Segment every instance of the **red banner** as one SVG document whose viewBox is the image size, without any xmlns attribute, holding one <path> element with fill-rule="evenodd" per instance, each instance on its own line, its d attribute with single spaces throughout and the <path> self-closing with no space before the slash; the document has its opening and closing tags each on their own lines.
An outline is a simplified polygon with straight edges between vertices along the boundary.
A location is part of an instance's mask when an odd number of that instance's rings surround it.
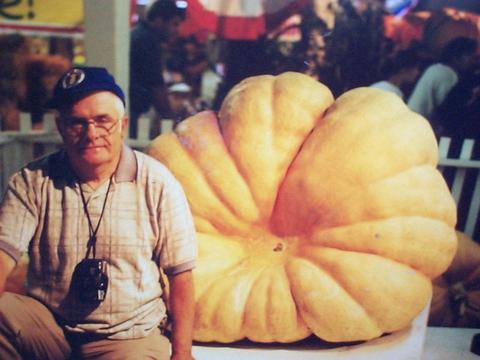
<svg viewBox="0 0 480 360">
<path fill-rule="evenodd" d="M 278 0 L 274 1 L 260 0 L 233 0 L 229 1 L 211 0 L 189 0 L 188 4 L 186 21 L 182 25 L 182 33 L 186 34 L 199 33 L 207 31 L 216 35 L 220 38 L 235 40 L 254 40 L 270 32 L 280 25 L 289 17 L 299 11 L 301 8 L 310 3 L 310 0 Z"/>
</svg>

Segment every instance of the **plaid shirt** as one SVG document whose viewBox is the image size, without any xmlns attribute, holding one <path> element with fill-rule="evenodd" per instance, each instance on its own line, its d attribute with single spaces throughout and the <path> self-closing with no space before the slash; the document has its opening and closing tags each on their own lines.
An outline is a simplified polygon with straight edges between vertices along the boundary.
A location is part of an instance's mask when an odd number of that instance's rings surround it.
<svg viewBox="0 0 480 360">
<path fill-rule="evenodd" d="M 113 179 L 104 214 L 97 233 L 96 258 L 107 259 L 109 283 L 106 299 L 96 307 L 79 301 L 69 291 L 72 273 L 76 265 L 85 257 L 89 235 L 89 228 L 81 197 L 79 185 L 63 151 L 57 152 L 29 164 L 11 178 L 0 208 L 0 248 L 17 260 L 28 250 L 29 262 L 27 285 L 28 294 L 45 304 L 56 315 L 69 331 L 102 333 L 113 339 L 137 338 L 145 336 L 165 318 L 165 305 L 161 298 L 162 288 L 159 282 L 159 266 L 169 275 L 192 269 L 196 260 L 196 239 L 190 211 L 182 188 L 167 169 L 153 158 L 124 146 L 119 165 Z M 98 222 L 109 182 L 95 190 L 87 191 L 85 183 L 82 187 L 87 198 L 88 209 L 94 229 Z"/>
</svg>

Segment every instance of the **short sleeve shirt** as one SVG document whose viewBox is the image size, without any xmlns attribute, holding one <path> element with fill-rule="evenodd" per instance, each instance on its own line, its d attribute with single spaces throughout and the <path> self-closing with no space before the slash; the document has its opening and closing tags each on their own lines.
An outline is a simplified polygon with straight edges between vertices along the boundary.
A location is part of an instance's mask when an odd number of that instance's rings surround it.
<svg viewBox="0 0 480 360">
<path fill-rule="evenodd" d="M 411 110 L 416 112 L 429 119 L 432 115 L 435 109 L 441 104 L 448 94 L 458 81 L 458 74 L 450 67 L 440 63 L 436 63 L 427 68 L 418 81 L 408 101 L 408 106 Z"/>
<path fill-rule="evenodd" d="M 71 278 L 75 267 L 85 256 L 90 232 L 81 196 L 79 184 L 68 163 L 66 153 L 60 151 L 33 162 L 12 176 L 0 207 L 0 249 L 17 259 L 27 251 L 29 256 L 29 266 L 27 280 L 27 293 L 42 302 L 56 315 L 69 331 L 103 334 L 113 339 L 139 338 L 145 336 L 160 323 L 165 316 L 165 305 L 161 298 L 160 267 L 170 276 L 193 268 L 196 261 L 197 248 L 191 212 L 180 184 L 162 164 L 147 155 L 124 146 L 119 165 L 109 188 L 107 183 L 87 193 L 87 208 L 94 227 L 98 222 L 108 187 L 109 191 L 104 213 L 96 237 L 96 257 L 107 260 L 108 290 L 105 300 L 94 306 L 80 302 L 70 291 Z"/>
</svg>

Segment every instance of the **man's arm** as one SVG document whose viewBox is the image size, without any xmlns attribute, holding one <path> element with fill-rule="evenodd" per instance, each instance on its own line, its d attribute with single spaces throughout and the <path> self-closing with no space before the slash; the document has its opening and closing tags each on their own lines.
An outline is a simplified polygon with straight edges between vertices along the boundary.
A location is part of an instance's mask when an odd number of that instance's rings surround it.
<svg viewBox="0 0 480 360">
<path fill-rule="evenodd" d="M 169 277 L 170 293 L 169 300 L 170 304 L 169 311 L 172 318 L 172 336 L 171 340 L 172 346 L 172 351 L 171 360 L 189 360 L 193 359 L 191 351 L 192 347 L 194 312 L 195 305 L 193 279 L 191 269 Z"/>
<path fill-rule="evenodd" d="M 5 290 L 6 282 L 8 277 L 16 265 L 16 263 L 14 259 L 4 251 L 0 250 L 0 296 L 2 295 Z"/>
</svg>

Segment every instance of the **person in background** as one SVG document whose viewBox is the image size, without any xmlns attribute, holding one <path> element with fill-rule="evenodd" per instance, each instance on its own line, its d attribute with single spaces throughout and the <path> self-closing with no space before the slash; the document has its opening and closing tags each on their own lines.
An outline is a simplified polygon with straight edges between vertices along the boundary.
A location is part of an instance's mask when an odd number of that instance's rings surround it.
<svg viewBox="0 0 480 360">
<path fill-rule="evenodd" d="M 446 136 L 459 143 L 463 142 L 465 138 L 480 139 L 480 61 L 477 62 L 470 71 L 460 78 L 456 85 L 452 88 L 438 108 L 434 115 L 434 119 L 438 127 L 439 136 Z"/>
<path fill-rule="evenodd" d="M 335 20 L 333 28 L 326 44 L 326 51 L 329 61 L 334 68 L 336 86 L 332 91 L 335 97 L 339 96 L 346 91 L 357 87 L 368 86 L 377 80 L 381 62 L 387 54 L 386 39 L 384 33 L 384 20 L 385 8 L 384 1 L 378 0 L 339 0 L 335 9 Z"/>
<path fill-rule="evenodd" d="M 380 81 L 373 83 L 370 87 L 382 89 L 393 93 L 397 95 L 402 99 L 405 100 L 404 94 L 409 91 L 417 79 L 420 69 L 420 62 L 414 49 L 399 50 L 393 57 L 386 59 L 384 67 L 385 80 Z"/>
<path fill-rule="evenodd" d="M 330 34 L 330 30 L 328 29 L 326 24 L 322 19 L 311 13 L 305 13 L 300 26 L 301 32 L 301 40 L 299 46 L 300 53 L 306 66 L 304 73 L 323 83 L 332 90 L 336 87 L 335 80 L 335 69 L 328 59 L 326 51 L 327 47 L 327 39 Z"/>
<path fill-rule="evenodd" d="M 472 66 L 475 53 L 477 49 L 477 41 L 473 39 L 465 37 L 460 37 L 451 41 L 447 44 L 442 52 L 439 62 L 433 64 L 426 68 L 417 82 L 412 93 L 409 98 L 407 103 L 410 109 L 422 115 L 432 122 L 432 116 L 435 110 L 443 101 L 451 89 L 457 84 L 459 77 Z M 431 124 L 435 129 L 435 124 Z"/>
<path fill-rule="evenodd" d="M 19 106 L 26 93 L 26 82 L 25 76 L 29 51 L 29 44 L 28 40 L 25 36 L 18 34 L 7 34 L 5 35 L 0 35 L 0 130 L 4 131 L 9 130 L 19 130 L 20 126 L 20 111 Z"/>
<path fill-rule="evenodd" d="M 164 47 L 168 42 L 173 41 L 178 34 L 178 28 L 185 16 L 185 9 L 177 7 L 175 0 L 157 0 L 148 7 L 145 18 L 140 20 L 132 30 L 130 36 L 130 70 L 129 105 L 130 119 L 129 134 L 130 138 L 136 138 L 138 133 L 138 120 L 141 114 L 149 111 L 152 106 L 160 118 L 171 118 L 167 95 L 168 91 L 163 77 L 164 67 Z"/>
<path fill-rule="evenodd" d="M 184 82 L 190 86 L 192 90 L 192 95 L 196 98 L 200 98 L 201 94 L 200 92 L 201 86 L 202 76 L 209 67 L 210 65 L 205 50 L 205 46 L 198 41 L 195 36 L 191 35 L 180 40 L 178 46 L 178 50 L 173 52 L 173 56 L 180 60 L 181 64 L 181 72 L 184 78 Z"/>
<path fill-rule="evenodd" d="M 174 124 L 173 126 L 175 127 L 182 121 L 198 112 L 200 108 L 198 102 L 200 99 L 195 97 L 191 86 L 183 82 L 178 83 L 174 83 L 169 86 L 169 94 L 168 94 L 170 106 L 172 110 Z"/>
<path fill-rule="evenodd" d="M 26 79 L 27 89 L 22 111 L 31 112 L 32 127 L 37 128 L 41 128 L 45 109 L 45 103 L 52 95 L 54 87 L 59 78 L 70 68 L 72 62 L 60 55 L 54 55 L 32 54 L 27 60 Z"/>
<path fill-rule="evenodd" d="M 48 107 L 57 111 L 56 123 L 65 148 L 32 162 L 11 177 L 0 207 L 0 359 L 153 359 L 191 360 L 194 311 L 194 293 L 191 269 L 195 266 L 197 249 L 193 221 L 185 195 L 179 183 L 162 164 L 145 154 L 131 149 L 124 144 L 128 121 L 126 114 L 124 93 L 106 69 L 94 67 L 75 67 L 60 78 L 48 103 Z M 5 291 L 6 280 L 23 253 L 28 253 L 28 272 L 25 296 Z M 169 302 L 164 302 L 161 269 L 169 279 Z M 167 305 L 171 324 L 171 349 L 166 333 Z"/>
</svg>

